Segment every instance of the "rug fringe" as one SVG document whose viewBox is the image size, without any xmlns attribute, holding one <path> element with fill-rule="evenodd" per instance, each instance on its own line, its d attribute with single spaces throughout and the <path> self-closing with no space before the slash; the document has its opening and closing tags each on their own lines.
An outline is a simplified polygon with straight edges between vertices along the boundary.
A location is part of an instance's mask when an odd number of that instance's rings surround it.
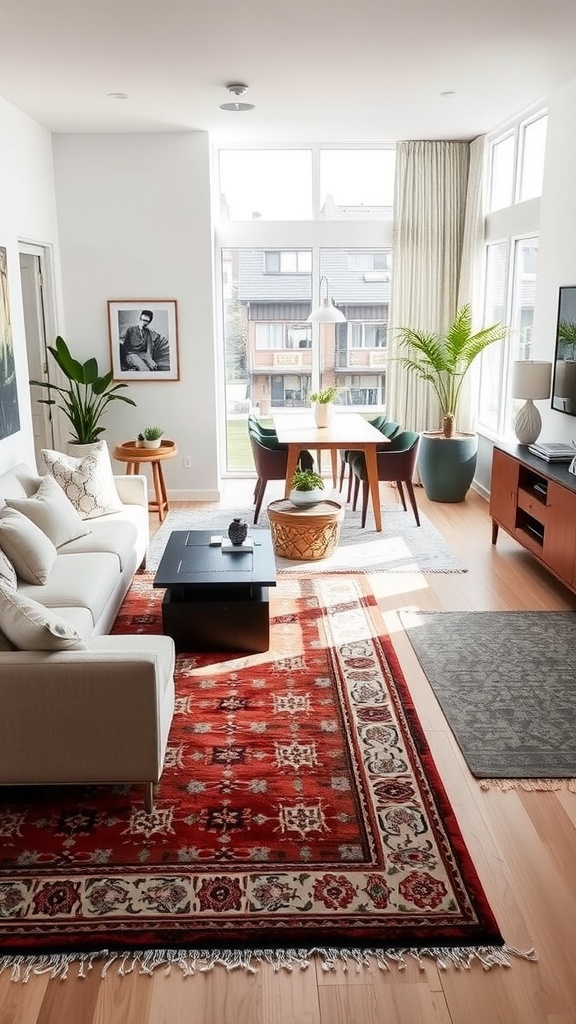
<svg viewBox="0 0 576 1024">
<path fill-rule="evenodd" d="M 487 779 L 477 780 L 481 790 L 488 791 L 492 789 L 497 789 L 503 791 L 507 791 L 520 789 L 526 791 L 557 791 L 565 789 L 576 794 L 576 779 L 554 779 L 542 778 L 502 779 L 493 778 Z"/>
<path fill-rule="evenodd" d="M 8 971 L 12 982 L 27 983 L 32 975 L 49 974 L 51 979 L 67 980 L 71 966 L 76 968 L 76 977 L 83 978 L 102 961 L 100 974 L 103 979 L 111 969 L 122 977 L 135 971 L 139 974 L 152 976 L 158 969 L 169 975 L 173 968 L 179 969 L 184 977 L 207 972 L 220 965 L 229 970 L 242 969 L 250 973 L 257 973 L 259 965 L 268 964 L 276 971 L 308 968 L 314 958 L 319 959 L 322 969 L 327 972 L 339 969 L 346 971 L 354 967 L 357 972 L 375 967 L 388 972 L 393 966 L 400 970 L 406 969 L 410 960 L 415 960 L 423 971 L 426 961 L 433 960 L 441 971 L 451 967 L 468 971 L 476 961 L 487 971 L 494 967 L 511 967 L 515 958 L 533 961 L 539 959 L 533 948 L 524 952 L 508 945 L 499 946 L 402 948 L 390 949 L 327 948 L 268 950 L 156 950 L 113 952 L 107 950 L 91 953 L 77 953 L 34 956 L 0 956 L 0 974 Z"/>
</svg>

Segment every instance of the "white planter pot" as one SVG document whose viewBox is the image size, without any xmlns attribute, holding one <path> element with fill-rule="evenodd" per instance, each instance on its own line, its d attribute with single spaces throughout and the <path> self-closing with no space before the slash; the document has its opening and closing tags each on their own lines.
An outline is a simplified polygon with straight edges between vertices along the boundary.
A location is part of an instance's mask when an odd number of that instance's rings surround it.
<svg viewBox="0 0 576 1024">
<path fill-rule="evenodd" d="M 322 501 L 325 499 L 325 491 L 321 488 L 316 488 L 312 490 L 304 491 L 292 489 L 289 495 L 289 499 L 293 504 L 301 506 L 310 506 Z"/>
<path fill-rule="evenodd" d="M 68 440 L 66 447 L 67 454 L 75 458 L 82 458 L 89 454 L 96 449 L 100 442 L 97 442 L 85 444 L 75 443 Z"/>
<path fill-rule="evenodd" d="M 149 449 L 156 449 L 160 447 L 162 440 L 161 438 L 150 440 L 145 439 L 142 443 L 143 447 Z"/>
<path fill-rule="evenodd" d="M 330 425 L 333 415 L 334 408 L 333 403 L 316 403 L 314 406 L 314 414 L 317 427 L 321 428 L 325 428 Z"/>
</svg>

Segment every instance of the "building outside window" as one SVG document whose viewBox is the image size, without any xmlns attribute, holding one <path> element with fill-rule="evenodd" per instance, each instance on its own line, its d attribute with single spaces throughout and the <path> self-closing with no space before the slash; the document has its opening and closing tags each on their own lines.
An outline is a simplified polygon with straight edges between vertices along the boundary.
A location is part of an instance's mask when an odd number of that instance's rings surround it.
<svg viewBox="0 0 576 1024">
<path fill-rule="evenodd" d="M 225 379 L 225 473 L 250 471 L 252 458 L 242 465 L 237 441 L 246 433 L 246 417 L 250 409 L 266 420 L 278 409 L 295 410 L 309 407 L 309 393 L 336 383 L 339 403 L 370 415 L 384 410 L 386 398 L 387 330 L 391 284 L 391 243 L 394 149 L 390 147 L 329 149 L 313 147 L 309 162 L 304 150 L 288 151 L 295 180 L 285 176 L 287 206 L 283 208 L 278 176 L 283 163 L 277 151 L 224 151 L 219 154 L 220 176 L 218 190 L 220 205 L 216 234 L 220 264 L 221 294 L 222 371 Z M 346 318 L 342 324 L 309 324 L 306 318 L 320 303 L 320 277 L 328 278 L 330 296 Z M 301 197 L 308 195 L 305 168 L 309 168 L 311 194 L 318 196 L 318 206 L 304 217 L 305 200 L 301 200 L 299 224 L 291 224 L 296 201 L 289 194 L 294 187 Z M 266 168 L 275 167 L 275 178 L 271 184 L 258 168 L 261 157 Z M 248 195 L 243 196 L 242 176 Z"/>
</svg>

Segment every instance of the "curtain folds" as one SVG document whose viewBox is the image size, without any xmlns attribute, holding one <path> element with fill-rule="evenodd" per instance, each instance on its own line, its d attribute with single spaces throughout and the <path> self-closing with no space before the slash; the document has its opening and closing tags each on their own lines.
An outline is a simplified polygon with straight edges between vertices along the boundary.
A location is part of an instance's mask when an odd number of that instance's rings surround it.
<svg viewBox="0 0 576 1024">
<path fill-rule="evenodd" d="M 405 370 L 393 358 L 398 355 L 397 332 L 401 325 L 432 332 L 444 332 L 460 306 L 478 300 L 476 277 L 482 241 L 482 180 L 484 139 L 471 144 L 465 142 L 431 141 L 400 142 L 397 147 L 394 211 L 393 276 L 389 332 L 389 345 L 392 358 L 387 377 L 386 416 L 400 422 L 404 428 L 419 431 L 440 429 L 440 415 L 437 402 L 430 386 Z M 470 406 L 469 396 L 463 390 L 457 427 L 461 430 L 472 429 L 471 417 L 465 423 L 465 415 Z"/>
</svg>

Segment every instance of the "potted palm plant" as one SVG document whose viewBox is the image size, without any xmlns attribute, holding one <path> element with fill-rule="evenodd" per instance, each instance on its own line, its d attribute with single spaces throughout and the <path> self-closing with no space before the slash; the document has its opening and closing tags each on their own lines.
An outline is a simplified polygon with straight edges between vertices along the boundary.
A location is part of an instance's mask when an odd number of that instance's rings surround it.
<svg viewBox="0 0 576 1024">
<path fill-rule="evenodd" d="M 467 303 L 458 311 L 445 334 L 421 331 L 406 327 L 399 329 L 398 343 L 409 350 L 409 355 L 399 357 L 401 364 L 410 372 L 430 384 L 437 398 L 442 422 L 442 430 L 422 433 L 419 453 L 418 468 L 427 497 L 434 501 L 456 502 L 463 501 L 473 479 L 476 463 L 478 439 L 476 433 L 457 432 L 456 420 L 463 382 L 474 360 L 490 345 L 505 338 L 509 329 L 504 323 L 498 322 L 473 333 L 471 307 Z"/>
<path fill-rule="evenodd" d="M 42 404 L 59 408 L 67 418 L 71 426 L 71 444 L 76 445 L 89 445 L 97 442 L 105 429 L 101 421 L 110 402 L 119 400 L 133 406 L 137 405 L 132 399 L 118 393 L 128 386 L 124 383 L 113 384 L 113 371 L 100 377 L 97 360 L 93 357 L 82 363 L 74 358 L 63 338 L 58 335 L 54 346 L 48 346 L 48 350 L 68 382 L 67 387 L 50 382 L 30 380 L 30 385 L 45 388 L 50 397 L 37 400 Z"/>
</svg>

